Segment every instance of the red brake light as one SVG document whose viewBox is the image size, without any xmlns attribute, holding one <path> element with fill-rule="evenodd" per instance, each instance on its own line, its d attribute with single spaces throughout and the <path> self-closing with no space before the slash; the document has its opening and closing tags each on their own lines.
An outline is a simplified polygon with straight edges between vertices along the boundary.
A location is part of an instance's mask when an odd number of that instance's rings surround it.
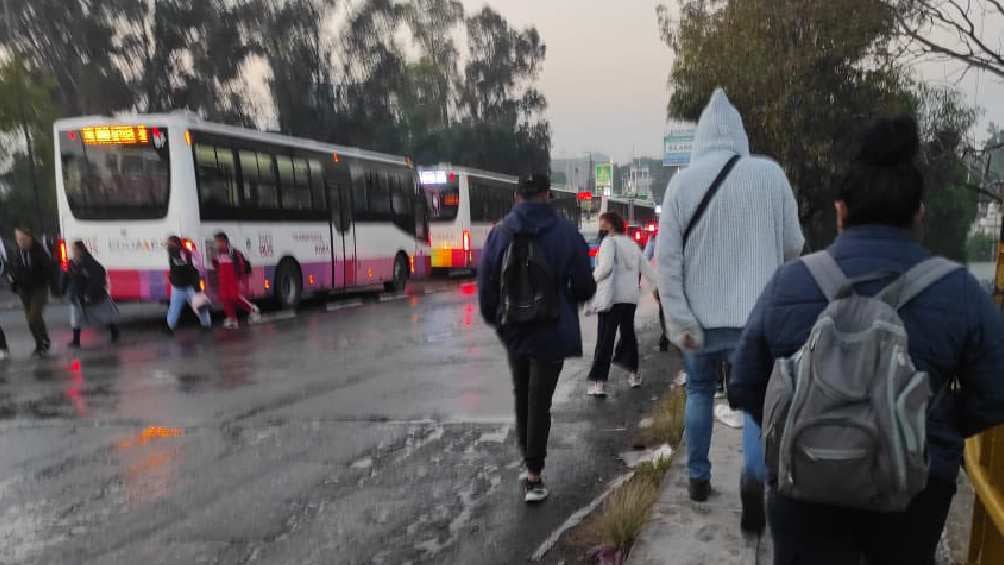
<svg viewBox="0 0 1004 565">
<path fill-rule="evenodd" d="M 188 238 L 184 238 L 182 241 L 182 245 L 183 249 L 190 253 L 194 253 L 196 251 L 197 247 L 194 241 Z"/>
<path fill-rule="evenodd" d="M 656 230 L 656 225 L 653 223 L 651 223 L 647 225 L 646 229 L 650 232 L 655 232 Z"/>
<path fill-rule="evenodd" d="M 640 231 L 635 231 L 634 234 L 634 239 L 637 241 L 641 241 L 642 237 L 642 232 Z"/>
<path fill-rule="evenodd" d="M 58 252 L 60 267 L 64 272 L 68 271 L 69 267 L 69 256 L 67 244 L 65 239 L 58 239 Z"/>
<path fill-rule="evenodd" d="M 471 239 L 469 230 L 464 230 L 463 233 L 463 242 L 462 240 L 463 250 L 468 253 L 471 249 Z"/>
</svg>

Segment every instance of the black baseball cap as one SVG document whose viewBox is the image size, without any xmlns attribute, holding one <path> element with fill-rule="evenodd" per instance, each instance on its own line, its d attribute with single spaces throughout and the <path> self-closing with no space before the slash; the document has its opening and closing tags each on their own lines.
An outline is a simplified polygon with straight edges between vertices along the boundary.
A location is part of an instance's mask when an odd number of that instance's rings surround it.
<svg viewBox="0 0 1004 565">
<path fill-rule="evenodd" d="M 551 184 L 549 176 L 545 174 L 534 174 L 522 179 L 518 188 L 518 192 L 522 194 L 529 195 L 537 194 L 549 191 L 551 188 Z"/>
</svg>

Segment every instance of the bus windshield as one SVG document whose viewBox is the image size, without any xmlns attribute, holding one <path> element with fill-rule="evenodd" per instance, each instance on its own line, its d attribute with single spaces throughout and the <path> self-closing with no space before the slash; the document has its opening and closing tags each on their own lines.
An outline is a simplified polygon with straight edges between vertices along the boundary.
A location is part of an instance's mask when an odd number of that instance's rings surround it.
<svg viewBox="0 0 1004 565">
<path fill-rule="evenodd" d="M 460 199 L 459 184 L 459 176 L 452 174 L 448 177 L 446 173 L 441 171 L 423 171 L 420 176 L 422 189 L 425 194 L 430 221 L 451 221 L 456 219 L 458 215 Z"/>
<path fill-rule="evenodd" d="M 132 127 L 88 128 L 60 132 L 60 148 L 64 189 L 71 212 L 77 219 L 154 219 L 166 217 L 169 202 L 170 180 L 169 154 L 166 130 L 140 126 Z"/>
</svg>

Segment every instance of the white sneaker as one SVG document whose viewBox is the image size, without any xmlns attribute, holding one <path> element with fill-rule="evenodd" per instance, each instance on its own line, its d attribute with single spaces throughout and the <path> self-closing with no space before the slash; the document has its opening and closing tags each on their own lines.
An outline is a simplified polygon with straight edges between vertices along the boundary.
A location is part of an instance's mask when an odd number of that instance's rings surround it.
<svg viewBox="0 0 1004 565">
<path fill-rule="evenodd" d="M 529 475 L 528 471 L 524 468 L 521 472 L 518 477 L 518 482 L 522 484 L 526 482 L 528 479 Z"/>
<path fill-rule="evenodd" d="M 605 390 L 605 383 L 601 381 L 591 381 L 588 390 L 587 395 L 595 397 L 605 397 L 607 394 Z"/>
<path fill-rule="evenodd" d="M 239 323 L 237 319 L 231 318 L 227 318 L 224 322 L 223 327 L 227 330 L 235 330 L 239 329 Z"/>
<path fill-rule="evenodd" d="M 262 320 L 262 316 L 258 307 L 255 305 L 249 315 L 249 323 L 260 323 Z"/>
<path fill-rule="evenodd" d="M 628 384 L 630 388 L 638 388 L 642 386 L 642 379 L 638 373 L 630 373 L 628 376 Z"/>
<path fill-rule="evenodd" d="M 525 485 L 525 494 L 524 499 L 526 503 L 538 503 L 543 501 L 548 497 L 549 492 L 542 480 L 533 483 L 527 482 Z"/>
<path fill-rule="evenodd" d="M 0 349 L 0 361 L 4 361 L 8 359 L 9 357 L 9 353 L 8 351 L 4 349 Z"/>
</svg>

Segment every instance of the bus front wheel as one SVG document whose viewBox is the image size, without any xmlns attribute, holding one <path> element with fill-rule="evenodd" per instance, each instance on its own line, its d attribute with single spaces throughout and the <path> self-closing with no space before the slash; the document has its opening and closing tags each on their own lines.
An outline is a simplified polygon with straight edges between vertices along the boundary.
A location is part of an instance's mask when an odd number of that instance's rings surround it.
<svg viewBox="0 0 1004 565">
<path fill-rule="evenodd" d="M 275 276 L 275 295 L 276 301 L 279 307 L 284 310 L 288 310 L 295 309 L 299 304 L 302 298 L 302 276 L 299 268 L 294 261 L 286 260 L 280 263 Z"/>
<path fill-rule="evenodd" d="M 392 281 L 384 283 L 386 292 L 401 292 L 405 290 L 409 275 L 409 270 L 408 261 L 406 257 L 403 253 L 399 253 L 395 258 Z"/>
</svg>

